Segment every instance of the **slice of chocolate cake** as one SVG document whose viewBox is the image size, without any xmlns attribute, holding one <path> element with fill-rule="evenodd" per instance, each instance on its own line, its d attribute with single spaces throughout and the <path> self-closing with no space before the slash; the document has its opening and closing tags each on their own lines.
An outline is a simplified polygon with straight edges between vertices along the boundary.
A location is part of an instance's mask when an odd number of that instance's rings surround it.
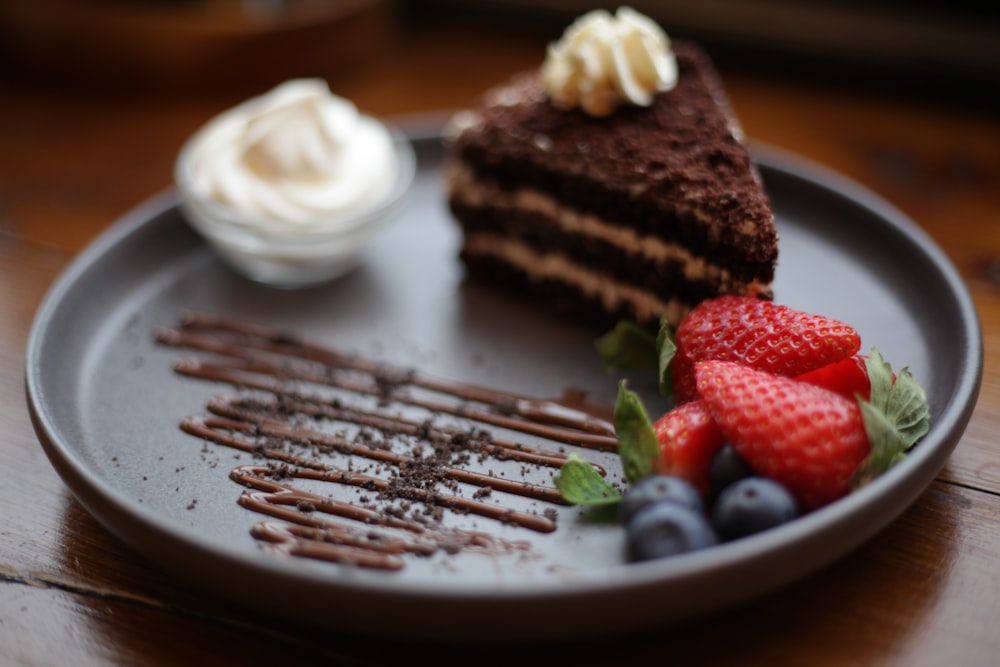
<svg viewBox="0 0 1000 667">
<path fill-rule="evenodd" d="M 601 12 L 599 29 L 617 30 L 604 45 L 611 83 L 580 82 L 580 74 L 571 71 L 574 60 L 589 75 L 603 63 L 592 59 L 593 45 L 579 46 L 593 36 L 596 19 L 589 15 L 569 28 L 563 42 L 550 47 L 549 60 L 541 71 L 524 73 L 486 93 L 479 107 L 456 115 L 450 127 L 451 157 L 446 173 L 450 209 L 463 228 L 462 258 L 469 274 L 540 296 L 559 311 L 605 325 L 624 318 L 653 326 L 664 316 L 676 324 L 695 303 L 720 294 L 747 294 L 770 298 L 777 253 L 777 237 L 769 202 L 712 63 L 696 46 L 640 33 L 637 44 L 651 52 L 661 38 L 672 58 L 651 64 L 652 56 L 642 53 L 638 64 L 624 27 L 613 25 L 617 17 Z M 632 12 L 627 17 L 647 30 L 650 21 Z M 652 74 L 660 74 L 660 81 L 647 85 Z M 621 91 L 616 99 L 608 91 L 615 86 Z M 631 56 L 632 67 L 620 67 Z"/>
</svg>

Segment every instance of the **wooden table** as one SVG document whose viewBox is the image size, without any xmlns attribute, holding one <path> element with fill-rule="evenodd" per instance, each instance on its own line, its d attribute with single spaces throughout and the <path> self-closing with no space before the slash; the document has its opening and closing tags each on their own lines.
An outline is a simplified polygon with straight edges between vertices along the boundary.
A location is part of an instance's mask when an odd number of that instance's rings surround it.
<svg viewBox="0 0 1000 667">
<path fill-rule="evenodd" d="M 959 268 L 980 311 L 986 346 L 985 374 L 978 406 L 954 455 L 928 490 L 901 517 L 862 548 L 815 575 L 746 605 L 645 636 L 556 647 L 514 647 L 456 652 L 443 647 L 381 642 L 306 630 L 260 617 L 164 574 L 112 538 L 78 505 L 48 462 L 29 423 L 23 388 L 24 350 L 33 316 L 48 286 L 80 249 L 129 208 L 170 186 L 172 162 L 182 140 L 212 114 L 245 97 L 246 89 L 195 93 L 153 90 L 141 95 L 113 95 L 26 82 L 0 82 L 0 463 L 0 663 L 35 665 L 329 664 L 335 661 L 377 663 L 412 657 L 451 662 L 464 656 L 483 662 L 564 658 L 608 665 L 651 659 L 672 664 L 987 665 L 1000 653 L 1000 445 L 1000 286 L 996 261 L 1000 248 L 1000 116 L 986 108 L 934 102 L 926 98 L 783 79 L 740 69 L 723 69 L 728 91 L 750 137 L 799 153 L 855 179 L 901 208 L 936 240 Z M 481 22 L 459 27 L 445 20 L 406 27 L 366 65 L 330 76 L 335 89 L 374 114 L 387 115 L 455 108 L 469 103 L 484 86 L 539 61 L 546 38 L 530 31 L 491 30 Z"/>
</svg>

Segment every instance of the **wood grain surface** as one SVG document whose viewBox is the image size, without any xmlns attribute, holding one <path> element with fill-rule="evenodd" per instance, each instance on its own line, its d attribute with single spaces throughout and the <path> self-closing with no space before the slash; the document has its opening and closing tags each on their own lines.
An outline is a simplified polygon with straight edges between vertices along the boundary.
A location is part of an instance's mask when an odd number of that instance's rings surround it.
<svg viewBox="0 0 1000 667">
<path fill-rule="evenodd" d="M 1000 653 L 1000 368 L 1000 116 L 995 109 L 870 86 L 855 87 L 733 66 L 721 69 L 733 103 L 750 138 L 790 150 L 851 177 L 893 203 L 929 233 L 958 267 L 979 309 L 985 341 L 985 372 L 979 401 L 965 435 L 939 477 L 908 511 L 864 546 L 814 576 L 740 607 L 638 636 L 554 646 L 503 646 L 464 650 L 449 646 L 373 641 L 306 629 L 260 616 L 203 593 L 157 570 L 104 531 L 69 494 L 38 444 L 24 404 L 24 351 L 34 312 L 53 279 L 88 242 L 130 208 L 171 186 L 173 161 L 181 142 L 211 115 L 278 81 L 243 76 L 244 86 L 189 90 L 175 84 L 130 91 L 52 83 L 25 70 L 0 77 L 0 467 L 0 665 L 384 664 L 397 659 L 429 664 L 573 661 L 588 664 L 814 665 L 990 665 Z M 289 62 L 288 73 L 328 76 L 334 89 L 376 115 L 435 113 L 468 105 L 483 88 L 520 69 L 538 65 L 549 34 L 474 20 L 412 20 L 412 16 L 360 61 L 328 70 Z"/>
</svg>

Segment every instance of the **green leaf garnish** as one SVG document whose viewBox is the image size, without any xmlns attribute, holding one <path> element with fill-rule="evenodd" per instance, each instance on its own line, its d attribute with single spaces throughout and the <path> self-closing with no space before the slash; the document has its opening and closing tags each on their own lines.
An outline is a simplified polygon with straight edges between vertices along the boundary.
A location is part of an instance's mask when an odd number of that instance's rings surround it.
<svg viewBox="0 0 1000 667">
<path fill-rule="evenodd" d="M 869 401 L 877 408 L 885 412 L 887 404 L 894 380 L 890 364 L 886 362 L 878 350 L 873 347 L 866 361 L 866 369 L 871 389 Z"/>
<path fill-rule="evenodd" d="M 610 331 L 599 337 L 595 342 L 605 373 L 621 370 L 641 370 L 657 368 L 657 339 L 650 331 L 631 321 L 622 320 Z"/>
<path fill-rule="evenodd" d="M 617 503 L 621 500 L 621 493 L 608 482 L 591 464 L 575 452 L 572 452 L 554 479 L 555 484 L 564 499 L 574 504 L 593 505 L 605 505 Z"/>
<path fill-rule="evenodd" d="M 664 318 L 661 322 L 656 340 L 658 376 L 659 380 L 659 390 L 662 395 L 669 396 L 672 392 L 670 365 L 676 353 L 676 347 L 673 328 L 668 320 Z"/>
<path fill-rule="evenodd" d="M 652 473 L 653 464 L 659 453 L 659 446 L 655 432 L 644 407 L 637 394 L 627 389 L 625 380 L 619 382 L 619 390 L 614 411 L 614 423 L 619 446 L 619 455 L 622 463 L 626 481 L 631 484 Z"/>
<path fill-rule="evenodd" d="M 659 454 L 659 446 L 653 426 L 638 395 L 626 388 L 626 380 L 619 382 L 619 390 L 614 412 L 615 429 L 618 440 L 618 452 L 626 480 L 630 485 L 653 472 L 653 464 Z M 554 481 L 563 498 L 570 503 L 588 505 L 607 505 L 621 501 L 621 493 L 614 487 L 585 459 L 573 451 L 562 466 Z"/>
<path fill-rule="evenodd" d="M 930 415 L 929 406 L 924 391 L 912 376 L 908 368 L 904 367 L 899 372 L 887 402 L 887 415 L 893 422 L 899 430 L 903 439 L 904 448 L 908 449 L 929 431 Z"/>
<path fill-rule="evenodd" d="M 898 431 L 885 414 L 869 402 L 859 401 L 865 427 L 871 447 L 869 454 L 859 466 L 853 475 L 852 486 L 856 488 L 861 486 L 877 477 L 901 460 L 904 456 L 905 450 L 903 440 Z"/>
<path fill-rule="evenodd" d="M 925 392 L 914 379 L 908 368 L 902 368 L 895 378 L 890 366 L 874 347 L 866 363 L 871 389 L 870 401 L 859 400 L 862 415 L 871 448 L 869 455 L 859 466 L 854 475 L 852 485 L 857 488 L 880 475 L 904 458 L 906 452 L 929 430 L 930 414 Z"/>
<path fill-rule="evenodd" d="M 664 396 L 671 394 L 671 375 L 668 368 L 676 352 L 672 325 L 664 317 L 655 336 L 648 330 L 631 321 L 622 320 L 611 330 L 599 337 L 595 342 L 603 370 L 608 373 L 623 370 L 654 370 L 658 371 L 659 389 Z"/>
</svg>

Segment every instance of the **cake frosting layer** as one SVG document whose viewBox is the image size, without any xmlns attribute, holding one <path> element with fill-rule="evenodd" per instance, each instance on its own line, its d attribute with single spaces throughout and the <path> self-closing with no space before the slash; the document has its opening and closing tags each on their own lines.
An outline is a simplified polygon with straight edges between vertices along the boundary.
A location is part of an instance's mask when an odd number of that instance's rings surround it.
<svg viewBox="0 0 1000 667">
<path fill-rule="evenodd" d="M 607 312 L 628 313 L 631 317 L 640 321 L 654 321 L 662 315 L 676 322 L 686 313 L 687 307 L 677 298 L 662 299 L 647 290 L 616 280 L 610 276 L 573 261 L 564 254 L 552 252 L 540 252 L 528 244 L 512 238 L 486 233 L 468 236 L 463 251 L 465 258 L 473 261 L 488 257 L 494 261 L 508 264 L 534 283 L 559 282 L 578 291 L 587 300 L 599 302 Z"/>
<path fill-rule="evenodd" d="M 552 249 L 575 258 L 579 263 L 589 266 L 607 265 L 605 273 L 635 274 L 626 280 L 639 286 L 656 287 L 648 282 L 670 272 L 678 281 L 705 282 L 713 287 L 704 291 L 702 298 L 720 293 L 743 292 L 755 284 L 759 293 L 767 292 L 759 276 L 768 276 L 773 266 L 731 256 L 728 247 L 716 252 L 693 252 L 690 247 L 667 237 L 646 234 L 623 220 L 606 220 L 593 213 L 580 211 L 548 193 L 529 186 L 510 189 L 495 181 L 478 177 L 470 165 L 454 161 L 448 168 L 446 178 L 452 193 L 451 206 L 462 223 L 466 236 L 501 229 L 503 233 L 534 245 L 542 252 Z"/>
</svg>

